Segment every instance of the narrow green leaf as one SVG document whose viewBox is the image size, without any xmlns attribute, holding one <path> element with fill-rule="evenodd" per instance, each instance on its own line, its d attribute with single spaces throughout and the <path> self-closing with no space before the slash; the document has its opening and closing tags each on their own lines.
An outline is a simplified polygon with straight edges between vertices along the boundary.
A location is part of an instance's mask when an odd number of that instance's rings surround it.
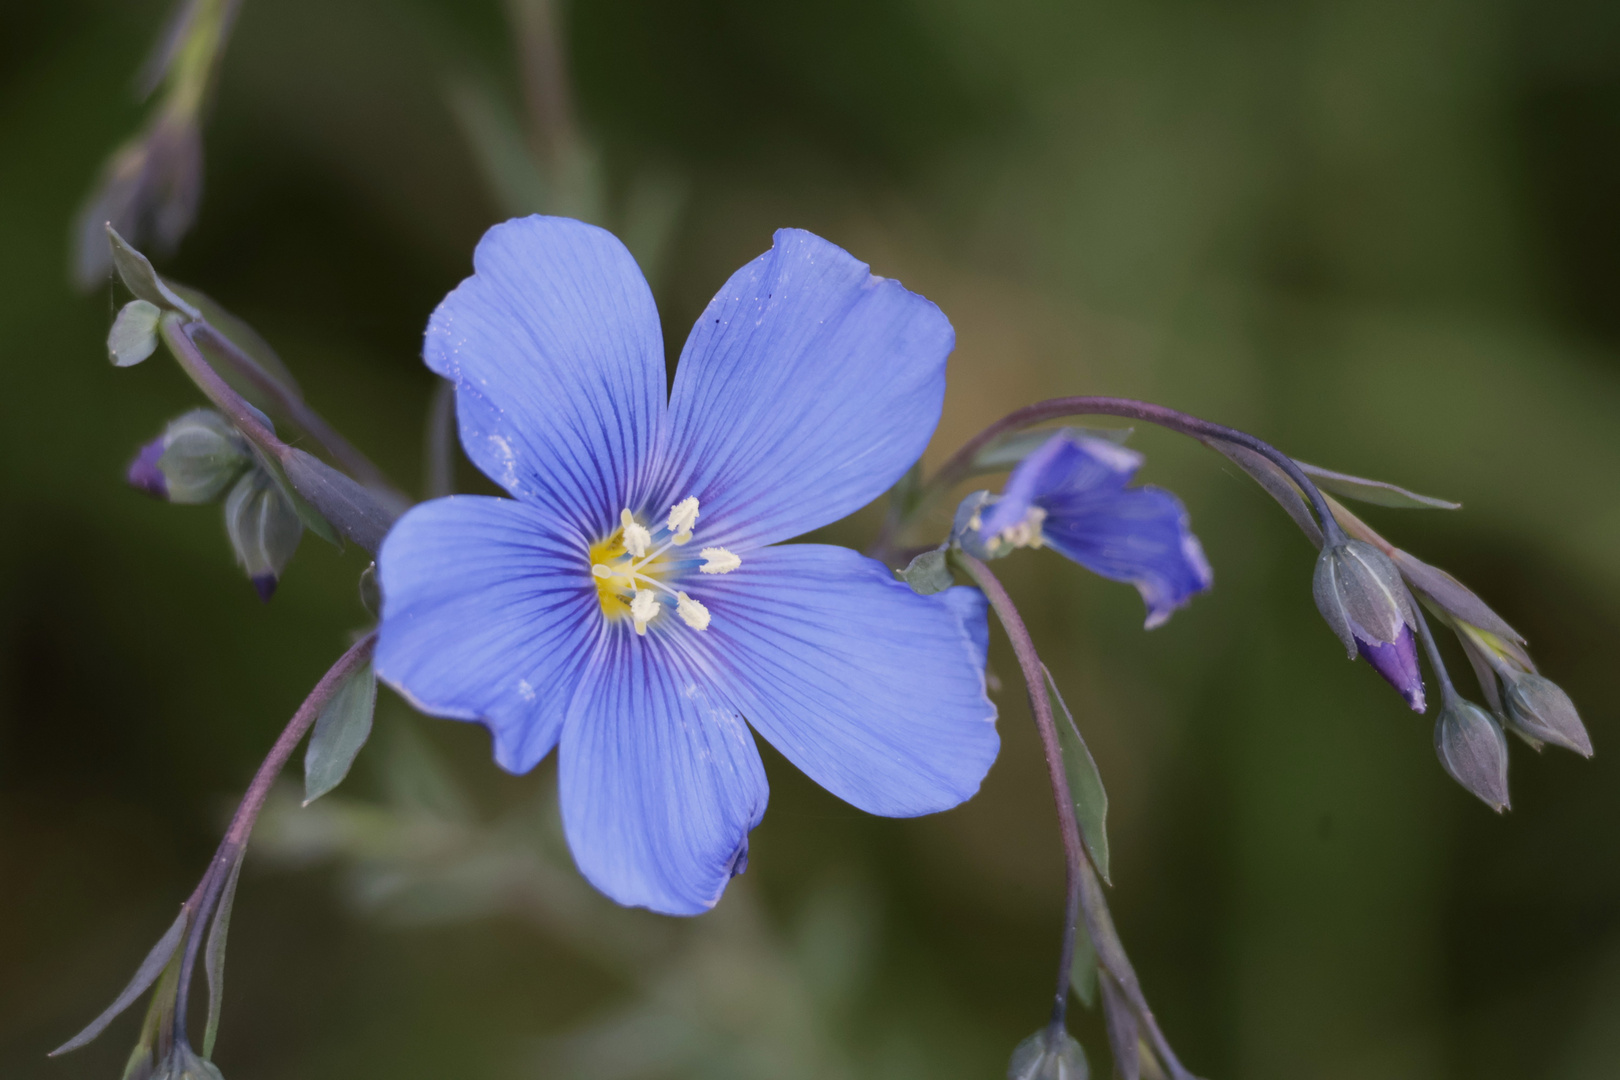
<svg viewBox="0 0 1620 1080">
<path fill-rule="evenodd" d="M 222 1000 L 224 967 L 227 937 L 237 884 L 246 850 L 243 846 L 237 852 L 219 899 L 206 943 L 204 961 L 209 993 L 208 1013 L 202 1050 L 203 1058 L 211 1058 L 217 1033 Z"/>
<path fill-rule="evenodd" d="M 338 785 L 346 776 L 356 756 L 371 733 L 376 696 L 376 679 L 373 667 L 368 664 L 351 674 L 324 707 L 316 721 L 305 756 L 306 806 Z"/>
<path fill-rule="evenodd" d="M 1057 726 L 1064 767 L 1084 843 L 1103 880 L 1111 884 L 1106 829 L 1107 796 L 1095 763 L 1049 671 L 1043 667 L 1051 697 L 1057 704 L 1064 719 Z"/>
<path fill-rule="evenodd" d="M 282 460 L 287 480 L 321 520 L 372 553 L 376 552 L 396 516 L 380 503 L 372 493 L 349 477 L 302 450 L 292 447 Z"/>
<path fill-rule="evenodd" d="M 163 309 L 177 311 L 192 319 L 201 317 L 198 309 L 166 285 L 146 257 L 127 242 L 109 223 L 106 230 L 111 247 L 113 264 L 126 287 L 137 297 Z"/>
<path fill-rule="evenodd" d="M 149 357 L 157 347 L 156 328 L 163 309 L 143 299 L 135 299 L 126 304 L 119 312 L 109 333 L 107 343 L 110 361 L 117 367 L 128 367 L 136 365 Z"/>
<path fill-rule="evenodd" d="M 1096 1004 L 1098 989 L 1098 963 L 1097 952 L 1083 921 L 1076 928 L 1075 950 L 1070 972 L 1070 987 L 1085 1007 L 1092 1008 Z"/>
<path fill-rule="evenodd" d="M 186 927 L 187 913 L 183 909 L 170 927 L 150 951 L 125 989 L 106 1010 L 74 1037 L 49 1054 L 54 1057 L 80 1048 L 92 1041 L 160 977 L 179 945 Z"/>
<path fill-rule="evenodd" d="M 937 549 L 922 553 L 913 559 L 902 574 L 903 578 L 914 591 L 922 595 L 932 595 L 943 591 L 954 584 L 954 576 L 947 562 L 947 552 Z"/>
<path fill-rule="evenodd" d="M 504 212 L 513 215 L 552 211 L 554 192 L 534 158 L 518 117 L 491 88 L 471 82 L 459 82 L 449 88 L 448 95 L 451 111 L 473 151 L 473 159 Z"/>
<path fill-rule="evenodd" d="M 1418 494 L 1390 483 L 1356 477 L 1296 461 L 1302 471 L 1312 478 L 1320 488 L 1343 497 L 1371 504 L 1395 508 L 1440 509 L 1454 510 L 1462 507 L 1459 503 Z"/>
</svg>

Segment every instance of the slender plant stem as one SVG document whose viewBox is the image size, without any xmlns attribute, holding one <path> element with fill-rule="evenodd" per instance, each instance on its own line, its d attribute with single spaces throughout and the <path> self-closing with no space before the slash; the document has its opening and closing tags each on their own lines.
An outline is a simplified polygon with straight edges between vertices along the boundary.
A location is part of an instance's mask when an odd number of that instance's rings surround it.
<svg viewBox="0 0 1620 1080">
<path fill-rule="evenodd" d="M 179 317 L 165 317 L 160 324 L 163 338 L 182 369 L 212 403 L 224 412 L 238 430 L 261 450 L 280 462 L 289 449 L 261 419 L 259 415 L 234 388 L 221 377 L 208 362 L 188 332 L 188 328 Z"/>
<path fill-rule="evenodd" d="M 1458 696 L 1441 655 L 1421 604 L 1414 598 L 1410 598 L 1410 605 L 1416 619 L 1419 637 L 1422 642 L 1431 668 L 1440 684 L 1442 693 L 1442 708 L 1448 706 Z"/>
<path fill-rule="evenodd" d="M 1042 743 L 1059 819 L 1066 864 L 1066 919 L 1061 946 L 1057 988 L 1052 1010 L 1051 1025 L 1061 1028 L 1065 1018 L 1082 887 L 1081 868 L 1086 859 L 1074 805 L 1062 759 L 1061 747 L 1040 660 L 1026 627 L 1002 584 L 983 562 L 961 551 L 953 553 L 959 564 L 990 601 L 1011 643 L 1025 681 L 1030 706 Z"/>
<path fill-rule="evenodd" d="M 1149 422 L 1201 440 L 1212 439 L 1240 445 L 1271 460 L 1307 495 L 1329 543 L 1342 542 L 1344 535 L 1319 489 L 1291 458 L 1264 441 L 1246 433 L 1163 406 L 1133 399 L 1099 396 L 1078 396 L 1049 399 L 1021 408 L 990 425 L 965 443 L 925 485 L 924 493 L 917 503 L 912 517 L 972 473 L 973 464 L 980 451 L 1001 435 L 1053 420 L 1082 415 L 1106 415 Z M 880 557 L 891 550 L 905 520 L 889 520 L 875 550 Z"/>
<path fill-rule="evenodd" d="M 394 486 L 383 471 L 351 443 L 300 396 L 292 392 L 209 322 L 197 321 L 184 326 L 183 331 L 194 343 L 201 338 L 247 380 L 272 399 L 291 420 L 324 446 L 335 461 L 356 480 L 395 505 L 396 513 L 409 506 L 409 499 Z"/>
<path fill-rule="evenodd" d="M 175 1011 L 176 1039 L 184 1043 L 189 990 L 196 961 L 204 936 L 204 928 L 238 855 L 246 845 L 273 784 L 301 740 L 348 677 L 371 660 L 376 645 L 376 632 L 372 630 L 347 650 L 322 677 L 282 731 L 254 775 L 205 874 L 186 904 L 192 912 L 188 925 Z"/>
<path fill-rule="evenodd" d="M 1145 999 L 1134 971 L 1118 940 L 1099 881 L 1084 848 L 1045 681 L 1045 670 L 1025 624 L 1004 587 L 984 562 L 958 549 L 952 552 L 953 561 L 985 593 L 1011 643 L 1027 688 L 1031 711 L 1041 737 L 1058 814 L 1066 864 L 1066 921 L 1060 953 L 1059 979 L 1048 1031 L 1052 1034 L 1063 1025 L 1070 988 L 1070 974 L 1079 919 L 1082 915 L 1100 964 L 1121 989 L 1158 1056 L 1177 1079 L 1190 1076 L 1173 1051 Z"/>
<path fill-rule="evenodd" d="M 557 0 L 508 0 L 508 9 L 519 51 L 525 104 L 530 124 L 530 137 L 533 148 L 543 161 L 556 170 L 573 151 L 576 141 L 566 55 L 564 51 Z"/>
</svg>

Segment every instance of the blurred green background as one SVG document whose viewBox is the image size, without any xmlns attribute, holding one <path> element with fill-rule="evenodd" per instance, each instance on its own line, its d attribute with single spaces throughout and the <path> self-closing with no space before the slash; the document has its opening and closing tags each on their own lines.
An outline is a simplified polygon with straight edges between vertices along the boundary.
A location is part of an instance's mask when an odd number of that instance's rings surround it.
<svg viewBox="0 0 1620 1080">
<path fill-rule="evenodd" d="M 1513 748 L 1513 812 L 1497 818 L 1441 773 L 1429 731 L 1365 666 L 1349 664 L 1311 606 L 1312 549 L 1266 496 L 1217 456 L 1158 432 L 1138 431 L 1150 479 L 1182 494 L 1217 572 L 1217 590 L 1148 635 L 1136 595 L 1040 552 L 1002 564 L 1100 764 L 1111 794 L 1115 916 L 1162 1024 L 1190 1068 L 1214 1079 L 1620 1076 L 1620 759 L 1615 706 L 1620 569 L 1620 6 L 1598 0 L 1337 0 L 1306 3 L 626 0 L 564 10 L 580 120 L 619 211 L 658 191 L 673 231 L 653 279 L 672 350 L 722 280 L 787 224 L 816 230 L 942 305 L 959 332 L 948 405 L 931 460 L 1010 407 L 1059 393 L 1135 394 L 1254 431 L 1306 460 L 1463 501 L 1460 513 L 1367 512 L 1385 535 L 1471 583 L 1529 638 L 1539 665 L 1583 706 L 1597 758 Z M 374 739 L 346 787 L 306 812 L 283 805 L 266 821 L 239 893 L 218 1063 L 231 1080 L 567 1076 L 986 1077 L 1045 1016 L 1061 912 L 1061 858 L 1043 768 L 1009 655 L 996 643 L 1004 751 L 976 800 L 916 822 L 864 818 L 767 753 L 773 800 L 743 877 L 714 914 L 685 924 L 616 911 L 583 888 L 557 845 L 548 763 L 528 778 L 500 774 L 477 727 L 424 720 L 385 695 Z M 114 996 L 204 867 L 227 812 L 274 735 L 364 616 L 354 583 L 365 559 L 308 539 L 268 607 L 233 566 L 216 510 L 157 505 L 123 485 L 125 461 L 198 396 L 165 357 L 115 372 L 102 344 L 120 295 L 67 285 L 68 224 L 107 154 L 140 123 L 130 79 L 168 13 L 160 0 L 3 0 L 0 20 L 0 1075 L 22 1078 L 116 1077 L 138 1019 L 67 1059 L 43 1058 Z M 418 486 L 430 378 L 417 359 L 422 326 L 503 207 L 450 103 L 458 92 L 519 109 L 518 70 L 498 0 L 245 0 L 207 133 L 207 185 L 198 224 L 164 272 L 207 291 L 258 327 L 298 375 L 310 400 L 405 485 Z M 1077 1010 L 1073 1028 L 1106 1074 L 1099 1015 Z M 877 520 L 871 511 L 830 532 L 860 546 Z"/>
</svg>

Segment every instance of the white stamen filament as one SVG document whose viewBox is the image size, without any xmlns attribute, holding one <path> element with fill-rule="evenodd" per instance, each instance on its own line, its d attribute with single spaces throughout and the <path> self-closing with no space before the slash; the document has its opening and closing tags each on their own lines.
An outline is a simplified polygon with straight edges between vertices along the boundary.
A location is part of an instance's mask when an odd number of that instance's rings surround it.
<svg viewBox="0 0 1620 1080">
<path fill-rule="evenodd" d="M 699 569 L 703 574 L 726 574 L 741 566 L 741 558 L 723 547 L 709 547 L 701 550 L 700 555 L 706 560 Z"/>
<path fill-rule="evenodd" d="M 645 635 L 648 625 L 657 618 L 664 605 L 657 594 L 662 593 L 674 599 L 676 612 L 687 626 L 700 631 L 707 629 L 712 619 L 707 607 L 684 592 L 678 592 L 646 570 L 669 549 L 690 543 L 699 515 L 699 500 L 693 495 L 672 506 L 666 519 L 667 533 L 663 543 L 653 549 L 653 535 L 647 527 L 640 524 L 628 508 L 620 512 L 620 539 L 626 554 L 610 561 L 591 564 L 591 574 L 629 601 L 629 611 L 638 635 Z M 701 573 L 725 574 L 741 566 L 741 558 L 721 546 L 702 549 Z"/>
</svg>

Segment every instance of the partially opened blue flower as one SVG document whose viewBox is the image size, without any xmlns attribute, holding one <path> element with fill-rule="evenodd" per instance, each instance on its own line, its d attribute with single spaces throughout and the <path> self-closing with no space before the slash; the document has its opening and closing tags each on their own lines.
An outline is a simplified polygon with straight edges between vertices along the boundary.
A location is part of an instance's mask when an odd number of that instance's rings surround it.
<svg viewBox="0 0 1620 1080">
<path fill-rule="evenodd" d="M 1195 595 L 1212 587 L 1213 573 L 1196 536 L 1190 530 L 1186 510 L 1175 495 L 1153 486 L 1126 486 L 1143 462 L 1140 454 L 1108 441 L 1061 430 L 1016 465 L 1000 498 L 992 500 L 981 494 L 964 502 L 957 537 L 972 553 L 995 558 L 1021 547 L 1049 547 L 1106 579 L 1134 583 L 1147 606 L 1146 628 L 1157 627 Z"/>
<path fill-rule="evenodd" d="M 523 773 L 557 745 L 564 830 L 580 870 L 616 901 L 684 915 L 710 908 L 746 861 L 748 834 L 765 812 L 767 783 L 749 725 L 830 792 L 876 815 L 911 816 L 946 809 L 973 795 L 998 750 L 994 708 L 984 693 L 985 599 L 971 588 L 920 597 L 877 562 L 837 546 L 776 544 L 847 515 L 882 493 L 918 458 L 938 421 L 954 332 L 938 308 L 810 233 L 782 230 L 771 250 L 736 273 L 705 310 L 684 347 L 667 404 L 662 334 L 651 293 L 627 250 L 605 231 L 567 219 L 531 217 L 491 228 L 474 253 L 475 271 L 436 310 L 426 335 L 426 363 L 455 384 L 461 437 L 469 458 L 515 498 L 456 496 L 418 505 L 396 524 L 378 555 L 384 603 L 376 660 L 379 674 L 428 713 L 487 724 L 500 765 Z"/>
</svg>

